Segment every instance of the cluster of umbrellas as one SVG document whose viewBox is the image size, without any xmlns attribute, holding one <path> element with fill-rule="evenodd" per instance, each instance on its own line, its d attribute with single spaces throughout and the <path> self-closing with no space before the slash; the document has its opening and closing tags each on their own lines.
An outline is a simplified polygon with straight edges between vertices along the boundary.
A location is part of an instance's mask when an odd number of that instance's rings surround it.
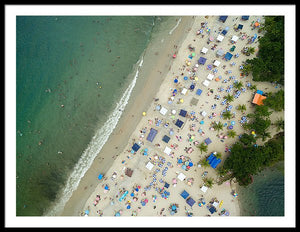
<svg viewBox="0 0 300 232">
<path fill-rule="evenodd" d="M 144 206 L 148 203 L 148 199 L 146 198 L 142 199 L 141 202 L 142 206 Z"/>
<path fill-rule="evenodd" d="M 247 122 L 247 117 L 246 116 L 242 116 L 240 122 L 240 123 L 245 124 L 243 123 Z"/>
<path fill-rule="evenodd" d="M 171 204 L 169 208 L 171 216 L 172 214 L 173 216 L 176 212 L 177 213 L 178 208 L 179 210 L 179 205 L 174 203 L 172 204 Z"/>
<path fill-rule="evenodd" d="M 241 92 L 239 89 L 234 96 L 234 98 L 238 98 L 240 96 Z"/>
<path fill-rule="evenodd" d="M 200 198 L 198 204 L 199 207 L 201 207 L 205 205 L 206 203 L 204 199 L 205 198 Z"/>
<path fill-rule="evenodd" d="M 181 155 L 180 158 L 177 159 L 178 166 L 181 166 L 182 169 L 186 171 L 188 171 L 193 165 L 193 164 L 192 160 L 188 157 Z"/>
<path fill-rule="evenodd" d="M 228 93 L 232 91 L 233 87 L 233 85 L 229 85 L 226 90 L 227 93 L 228 91 Z"/>
</svg>

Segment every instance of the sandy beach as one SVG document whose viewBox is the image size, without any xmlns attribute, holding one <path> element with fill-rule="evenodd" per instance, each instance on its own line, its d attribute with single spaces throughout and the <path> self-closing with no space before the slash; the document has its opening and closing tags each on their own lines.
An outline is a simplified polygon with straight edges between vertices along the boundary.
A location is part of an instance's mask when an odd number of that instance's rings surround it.
<svg viewBox="0 0 300 232">
<path fill-rule="evenodd" d="M 152 61 L 153 67 L 141 71 L 141 81 L 137 84 L 135 92 L 110 140 L 103 148 L 90 169 L 82 179 L 79 186 L 65 206 L 62 216 L 187 216 L 239 216 L 239 198 L 233 196 L 232 191 L 236 189 L 236 183 L 227 181 L 219 185 L 217 171 L 211 167 L 204 168 L 198 165 L 199 161 L 213 152 L 222 153 L 220 167 L 228 154 L 227 148 L 237 140 L 239 135 L 244 132 L 240 122 L 242 117 L 253 111 L 254 107 L 251 102 L 255 91 L 247 87 L 247 83 L 257 86 L 257 89 L 268 92 L 277 92 L 282 87 L 266 82 L 254 82 L 251 75 L 242 78 L 240 67 L 246 59 L 250 59 L 256 55 L 258 43 L 257 38 L 253 44 L 248 44 L 248 39 L 255 35 L 261 36 L 257 28 L 253 29 L 252 21 L 263 20 L 263 16 L 250 16 L 249 20 L 243 21 L 240 16 L 229 16 L 224 23 L 219 20 L 219 16 L 197 16 L 195 17 L 184 17 L 172 33 L 163 51 L 151 50 L 151 54 L 146 54 L 144 58 L 145 64 L 155 57 Z M 235 89 L 230 87 L 235 80 L 242 81 L 244 88 L 231 104 L 231 111 L 235 116 L 230 120 L 225 120 L 219 115 L 229 106 L 222 103 L 227 93 L 234 94 Z M 205 184 L 202 175 L 205 173 L 206 177 L 215 179 L 214 185 L 205 192 L 200 189 Z M 226 60 L 215 55 L 220 48 L 234 55 L 238 53 L 238 57 L 233 56 L 231 60 Z M 207 138 L 211 140 L 207 152 L 201 154 L 197 146 Z M 215 121 L 227 125 L 219 132 L 212 130 L 210 124 Z M 240 51 L 247 46 L 255 47 L 256 52 L 248 57 Z M 189 205 L 181 195 L 185 190 L 194 201 L 193 207 Z M 226 138 L 229 125 L 233 125 L 233 129 L 238 135 L 234 138 Z M 152 127 L 157 133 L 152 142 L 146 139 Z M 284 116 L 283 112 L 272 112 L 271 121 Z M 218 42 L 217 38 L 226 27 L 230 27 L 222 41 Z M 207 87 L 203 83 L 207 78 L 208 74 L 215 75 Z M 239 104 L 245 104 L 247 109 L 244 113 L 236 109 Z M 216 212 L 212 214 L 206 206 L 214 204 Z M 200 57 L 206 58 L 206 63 L 197 65 Z M 175 125 L 177 118 L 184 123 L 181 127 Z M 136 152 L 132 152 L 132 148 L 135 143 L 140 147 Z M 275 127 L 270 127 L 271 136 L 277 133 Z M 240 24 L 244 25 L 241 30 L 236 31 L 234 27 Z M 179 114 L 182 109 L 188 114 L 184 117 Z M 99 172 L 104 174 L 104 179 L 98 180 Z M 170 210 L 171 204 L 176 204 L 176 210 Z M 234 44 L 231 40 L 233 35 L 238 38 Z M 166 142 L 162 140 L 165 135 L 170 139 Z M 182 164 L 178 162 L 179 158 L 187 162 Z M 208 49 L 206 53 L 201 52 L 204 47 Z M 220 62 L 219 66 L 214 65 L 215 60 Z M 202 90 L 201 95 L 196 94 L 198 89 Z M 184 170 L 183 164 L 189 167 Z M 229 50 L 235 45 L 234 51 Z"/>
</svg>

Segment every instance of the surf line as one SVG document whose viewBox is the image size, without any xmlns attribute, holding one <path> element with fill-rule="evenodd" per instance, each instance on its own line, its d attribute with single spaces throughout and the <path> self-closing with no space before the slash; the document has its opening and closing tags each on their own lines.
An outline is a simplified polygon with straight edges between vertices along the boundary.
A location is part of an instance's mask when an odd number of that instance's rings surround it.
<svg viewBox="0 0 300 232">
<path fill-rule="evenodd" d="M 178 26 L 181 21 L 181 18 L 179 18 L 179 21 L 178 19 L 177 23 L 174 27 L 174 29 L 173 27 L 169 33 L 171 35 L 173 32 Z"/>
<path fill-rule="evenodd" d="M 109 116 L 106 122 L 96 133 L 93 137 L 86 149 L 83 153 L 81 157 L 75 166 L 67 181 L 58 201 L 45 215 L 50 216 L 58 216 L 58 214 L 62 213 L 64 207 L 67 202 L 71 197 L 72 193 L 76 190 L 79 184 L 81 179 L 85 174 L 91 166 L 98 153 L 99 153 L 113 131 L 117 124 L 125 108 L 128 103 L 129 99 L 134 88 L 138 77 L 139 71 L 143 63 L 144 51 L 141 59 L 137 61 L 138 66 L 134 77 L 132 81 L 122 96 L 120 100 L 113 111 Z"/>
</svg>

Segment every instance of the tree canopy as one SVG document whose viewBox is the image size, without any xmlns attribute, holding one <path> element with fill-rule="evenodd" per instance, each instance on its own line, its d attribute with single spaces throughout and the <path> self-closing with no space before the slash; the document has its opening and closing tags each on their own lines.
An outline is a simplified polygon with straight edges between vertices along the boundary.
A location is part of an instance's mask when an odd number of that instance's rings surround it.
<svg viewBox="0 0 300 232">
<path fill-rule="evenodd" d="M 259 47 L 258 56 L 252 59 L 247 59 L 246 62 L 249 66 L 253 76 L 253 81 L 261 81 L 276 82 L 283 85 L 284 83 L 284 16 L 264 16 L 265 22 L 262 29 L 265 33 L 259 40 Z"/>
</svg>

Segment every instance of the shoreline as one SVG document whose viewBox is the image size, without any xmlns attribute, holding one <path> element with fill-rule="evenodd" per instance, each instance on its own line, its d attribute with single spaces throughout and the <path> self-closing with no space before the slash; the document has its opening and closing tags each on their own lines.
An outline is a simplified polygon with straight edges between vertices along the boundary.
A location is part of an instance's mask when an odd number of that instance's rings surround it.
<svg viewBox="0 0 300 232">
<path fill-rule="evenodd" d="M 100 152 L 94 160 L 92 165 L 82 178 L 76 190 L 72 194 L 71 198 L 66 203 L 63 210 L 60 214 L 62 216 L 78 216 L 88 197 L 95 189 L 99 183 L 98 177 L 99 173 L 105 174 L 114 162 L 115 160 L 114 155 L 123 151 L 127 143 L 126 138 L 131 136 L 142 116 L 143 111 L 147 110 L 157 91 L 156 87 L 160 85 L 164 80 L 165 75 L 167 71 L 166 63 L 170 64 L 173 60 L 168 55 L 174 51 L 170 43 L 163 51 L 156 51 L 155 45 L 159 42 L 159 38 L 155 38 L 147 47 L 145 52 L 143 65 L 139 72 L 139 76 L 128 103 L 119 120 L 116 127 L 105 144 Z M 177 31 L 184 31 L 185 27 L 191 24 L 192 16 L 184 16 L 177 28 L 174 31 L 166 40 L 178 43 L 182 42 L 182 35 Z M 151 71 L 153 65 L 156 65 L 157 69 L 162 69 L 162 72 L 158 76 L 154 69 Z M 159 57 L 154 64 L 150 65 L 146 63 L 151 63 L 153 56 Z M 136 111 L 135 105 L 139 105 L 139 111 Z M 142 93 L 147 93 L 147 97 Z M 137 97 L 141 100 L 136 101 Z M 151 75 L 146 73 L 151 72 Z"/>
<path fill-rule="evenodd" d="M 222 153 L 222 162 L 229 153 L 224 153 L 225 147 L 236 141 L 238 136 L 223 141 L 219 139 L 216 132 L 209 129 L 209 119 L 202 117 L 205 122 L 202 128 L 205 133 L 203 137 L 197 131 L 192 131 L 190 126 L 195 122 L 197 129 L 201 118 L 200 112 L 204 110 L 208 113 L 212 111 L 210 106 L 216 102 L 220 105 L 222 100 L 216 101 L 210 93 L 210 89 L 216 90 L 222 83 L 214 80 L 211 81 L 209 88 L 201 85 L 209 71 L 200 66 L 198 74 L 200 81 L 195 81 L 197 87 L 203 90 L 202 95 L 198 98 L 199 102 L 193 107 L 189 104 L 196 94 L 189 90 L 187 94 L 183 96 L 179 93 L 175 96 L 175 100 L 169 105 L 170 97 L 173 89 L 187 88 L 192 82 L 183 80 L 183 73 L 188 76 L 186 61 L 191 52 L 187 48 L 190 43 L 196 48 L 195 53 L 197 54 L 192 63 L 196 62 L 201 55 L 207 58 L 207 64 L 212 63 L 214 59 L 221 60 L 222 66 L 225 62 L 227 69 L 232 69 L 232 73 L 242 82 L 249 81 L 257 85 L 258 89 L 271 89 L 275 91 L 275 87 L 271 83 L 259 82 L 254 82 L 250 76 L 245 80 L 239 76 L 239 63 L 234 67 L 230 67 L 229 62 L 216 57 L 214 52 L 210 50 L 204 55 L 199 52 L 203 46 L 212 47 L 206 43 L 208 38 L 207 33 L 203 38 L 194 34 L 199 28 L 201 22 L 206 21 L 216 31 L 220 25 L 225 26 L 218 21 L 218 16 L 196 16 L 190 29 L 184 28 L 181 22 L 174 32 L 174 36 L 182 31 L 187 32 L 180 44 L 176 59 L 172 60 L 172 55 L 175 51 L 173 41 L 168 44 L 163 55 L 159 52 L 156 62 L 146 69 L 142 69 L 140 74 L 142 78 L 142 70 L 148 78 L 137 83 L 129 102 L 116 128 L 87 173 L 82 179 L 79 186 L 65 206 L 62 216 L 78 216 L 85 210 L 89 209 L 89 216 L 97 216 L 100 209 L 104 216 L 112 216 L 121 209 L 123 216 L 129 216 L 133 212 L 138 212 L 138 216 L 169 216 L 163 209 L 168 208 L 170 203 L 178 202 L 180 209 L 176 216 L 185 216 L 187 211 L 191 211 L 198 216 L 207 216 L 209 212 L 205 207 L 194 206 L 187 209 L 185 201 L 178 194 L 185 189 L 192 195 L 195 201 L 204 196 L 207 202 L 213 198 L 224 201 L 223 207 L 230 212 L 230 216 L 240 216 L 240 199 L 232 197 L 231 191 L 236 189 L 237 184 L 226 181 L 220 185 L 216 184 L 204 194 L 198 189 L 204 184 L 201 175 L 204 171 L 208 171 L 208 177 L 216 179 L 218 174 L 211 168 L 196 167 L 196 163 L 202 158 L 214 151 Z M 169 188 L 171 202 L 163 200 L 158 195 L 158 203 L 150 201 L 146 207 L 139 207 L 139 202 L 132 202 L 132 210 L 126 210 L 126 200 L 114 202 L 115 196 L 117 200 L 122 189 L 130 191 L 132 186 L 140 185 L 144 190 L 152 179 L 153 169 L 150 173 L 145 167 L 148 161 L 153 161 L 155 154 L 164 157 L 171 165 L 167 176 L 163 178 L 165 182 L 171 183 L 181 171 L 189 178 L 195 178 L 195 185 L 187 185 L 186 179 Z M 176 163 L 176 159 L 185 152 L 185 148 L 190 146 L 195 150 L 189 155 L 195 165 L 189 173 L 182 171 Z M 192 122 L 191 118 L 185 118 L 183 127 L 179 129 L 173 125 L 174 121 L 170 113 L 173 108 L 177 111 L 175 119 L 183 119 L 177 115 L 180 109 L 196 112 L 196 121 Z M 166 129 L 150 124 L 149 120 L 154 121 L 157 117 L 165 122 L 170 122 L 171 128 L 175 128 L 175 132 L 168 145 L 160 142 L 162 137 L 168 133 Z M 209 145 L 206 154 L 201 154 L 186 137 L 190 134 L 194 134 L 197 141 L 201 142 L 208 137 L 212 140 L 213 145 Z M 247 104 L 246 114 L 253 111 L 253 107 L 250 102 L 254 91 L 248 90 L 233 102 L 236 107 L 238 102 Z M 153 143 L 145 140 L 144 135 L 140 131 L 145 127 L 148 133 L 151 127 L 159 130 Z M 139 142 L 143 149 L 148 147 L 150 155 L 145 156 L 139 151 L 135 154 L 130 154 L 130 149 L 134 142 Z M 231 25 L 229 33 L 219 47 L 230 49 L 231 45 L 230 40 L 231 36 L 237 34 Z M 168 113 L 164 117 L 155 109 L 158 104 L 168 109 Z M 105 178 L 100 182 L 97 178 L 100 170 L 100 165 L 105 166 Z M 115 161 L 112 155 L 102 162 L 98 160 L 101 154 L 117 154 Z M 96 207 L 92 205 L 97 194 L 101 195 L 100 204 Z M 165 146 L 172 147 L 173 156 L 164 154 Z M 236 125 L 234 129 L 238 135 L 243 132 L 242 126 Z M 227 19 L 230 24 L 234 24 L 237 20 L 232 15 Z M 126 168 L 132 169 L 133 173 L 131 177 L 125 175 Z M 238 41 L 236 51 L 240 51 L 244 42 Z M 175 135 L 185 135 L 182 142 L 176 140 Z M 243 114 L 237 110 L 235 117 L 237 121 Z M 110 187 L 109 193 L 102 189 L 106 183 Z M 175 85 L 172 80 L 178 76 L 179 83 Z M 216 112 L 220 112 L 225 106 L 218 106 Z M 247 26 L 245 30 L 248 34 L 253 34 Z M 271 119 L 281 114 L 273 112 Z M 181 98 L 185 99 L 183 103 L 175 102 Z M 153 101 L 154 92 L 159 101 Z M 152 197 L 145 190 L 148 199 Z M 219 74 L 224 71 L 219 66 Z M 251 58 L 242 55 L 242 59 Z M 157 70 L 163 70 L 159 76 Z M 146 112 L 146 116 L 142 117 L 142 112 Z M 219 117 L 210 121 L 219 121 Z M 148 63 L 146 57 L 146 53 L 144 63 Z M 232 60 L 239 62 L 241 58 Z M 116 172 L 118 177 L 112 178 Z M 230 75 L 224 74 L 223 79 Z M 154 146 L 159 143 L 164 146 Z M 271 135 L 276 131 L 272 129 Z M 155 193 L 153 189 L 148 192 Z M 251 24 L 248 20 L 245 24 Z M 139 199 L 144 198 L 139 195 Z"/>
</svg>

